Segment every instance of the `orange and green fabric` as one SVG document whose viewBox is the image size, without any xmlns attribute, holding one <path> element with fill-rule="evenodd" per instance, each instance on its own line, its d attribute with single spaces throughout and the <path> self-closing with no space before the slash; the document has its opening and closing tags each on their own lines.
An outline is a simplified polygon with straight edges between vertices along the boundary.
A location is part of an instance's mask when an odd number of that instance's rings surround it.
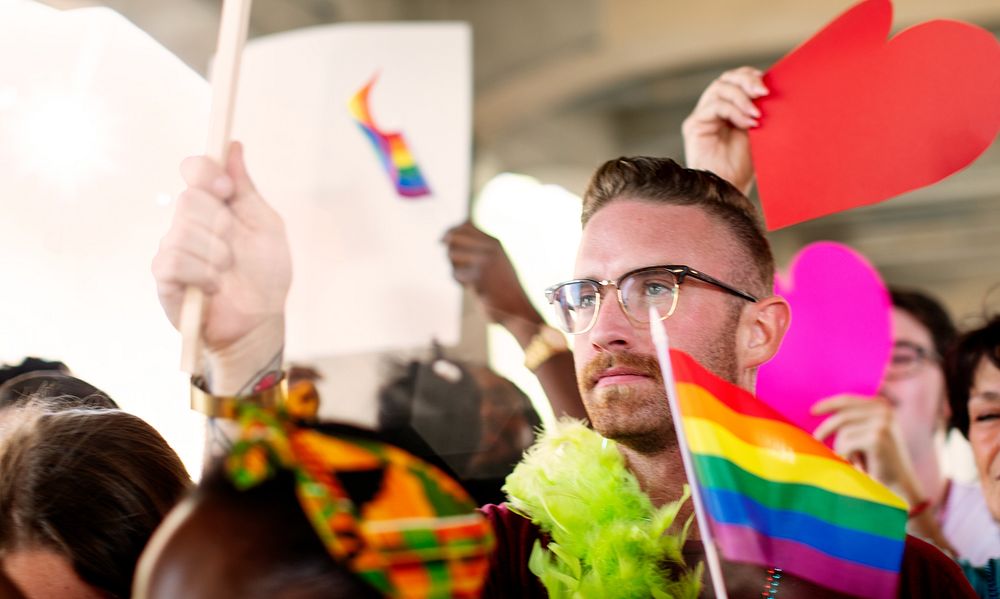
<svg viewBox="0 0 1000 599">
<path fill-rule="evenodd" d="M 291 470 L 296 474 L 298 498 L 315 531 L 332 556 L 387 597 L 407 599 L 470 598 L 480 597 L 494 540 L 489 524 L 476 510 L 475 504 L 456 481 L 434 466 L 397 447 L 368 438 L 346 434 L 331 435 L 314 428 L 298 426 L 283 414 L 274 414 L 250 405 L 240 407 L 241 436 L 227 457 L 226 468 L 232 482 L 240 489 L 250 488 L 272 476 L 279 469 Z M 365 487 L 360 493 L 351 486 Z"/>
</svg>

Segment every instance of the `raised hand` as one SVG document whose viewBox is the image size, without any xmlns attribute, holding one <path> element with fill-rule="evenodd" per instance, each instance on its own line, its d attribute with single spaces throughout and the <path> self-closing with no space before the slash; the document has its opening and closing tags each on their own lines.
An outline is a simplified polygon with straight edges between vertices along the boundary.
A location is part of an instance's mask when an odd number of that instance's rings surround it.
<svg viewBox="0 0 1000 599">
<path fill-rule="evenodd" d="M 472 223 L 467 221 L 449 230 L 442 240 L 447 246 L 455 280 L 474 290 L 490 318 L 505 327 L 523 348 L 527 348 L 544 325 L 544 320 L 528 299 L 510 260 L 499 241 L 476 228 Z M 582 419 L 587 417 L 577 386 L 572 354 L 566 350 L 553 355 L 534 370 L 557 417 L 565 415 Z"/>
<path fill-rule="evenodd" d="M 763 72 L 751 67 L 741 67 L 724 73 L 706 88 L 693 111 L 685 120 L 682 126 L 687 167 L 711 171 L 730 182 L 744 193 L 749 194 L 753 182 L 754 174 L 750 151 L 748 129 L 756 127 L 761 114 L 752 101 L 769 93 L 763 82 Z"/>
<path fill-rule="evenodd" d="M 510 329 L 517 327 L 518 323 L 526 322 L 536 328 L 543 320 L 531 303 L 523 289 L 511 262 L 499 241 L 478 229 L 470 222 L 466 221 L 446 232 L 442 240 L 447 246 L 455 280 L 474 290 L 490 318 Z"/>
<path fill-rule="evenodd" d="M 225 170 L 207 157 L 189 157 L 180 166 L 187 188 L 178 198 L 173 221 L 161 244 L 152 266 L 161 303 L 169 319 L 177 327 L 185 288 L 192 284 L 205 293 L 205 309 L 201 334 L 208 358 L 238 355 L 241 362 L 258 362 L 241 364 L 241 370 L 252 371 L 263 367 L 283 346 L 285 302 L 291 282 L 290 251 L 282 219 L 261 197 L 247 174 L 240 144 L 232 144 Z"/>
</svg>

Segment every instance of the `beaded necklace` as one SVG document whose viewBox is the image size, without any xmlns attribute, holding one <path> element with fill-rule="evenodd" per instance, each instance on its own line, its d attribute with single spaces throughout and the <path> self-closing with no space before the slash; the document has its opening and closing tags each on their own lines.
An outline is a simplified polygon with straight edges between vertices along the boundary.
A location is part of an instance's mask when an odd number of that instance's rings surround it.
<svg viewBox="0 0 1000 599">
<path fill-rule="evenodd" d="M 776 597 L 781 578 L 783 576 L 781 568 L 769 568 L 767 571 L 768 577 L 761 594 L 762 599 L 772 599 Z"/>
<path fill-rule="evenodd" d="M 988 591 L 988 595 L 989 599 L 1000 599 L 1000 589 L 998 589 L 997 577 L 995 567 L 996 560 L 992 559 L 987 562 L 985 567 L 985 571 L 987 579 Z"/>
</svg>

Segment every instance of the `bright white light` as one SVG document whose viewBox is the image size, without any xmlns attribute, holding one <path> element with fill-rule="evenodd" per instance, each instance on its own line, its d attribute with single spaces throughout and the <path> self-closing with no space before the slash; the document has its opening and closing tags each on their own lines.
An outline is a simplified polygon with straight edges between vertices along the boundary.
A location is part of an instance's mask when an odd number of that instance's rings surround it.
<svg viewBox="0 0 1000 599">
<path fill-rule="evenodd" d="M 108 167 L 108 153 L 107 120 L 99 103 L 95 98 L 81 94 L 62 95 L 52 94 L 34 99 L 26 105 L 18 120 L 14 135 L 15 151 L 25 171 L 41 177 L 59 188 L 70 189 Z"/>
<path fill-rule="evenodd" d="M 161 192 L 157 194 L 156 201 L 157 205 L 162 206 L 168 206 L 172 203 L 173 199 L 172 195 L 166 192 Z"/>
<path fill-rule="evenodd" d="M 0 111 L 8 110 L 13 107 L 17 102 L 17 89 L 13 87 L 0 88 Z"/>
<path fill-rule="evenodd" d="M 551 283 L 571 278 L 576 249 L 580 235 L 581 199 L 560 186 L 541 183 L 532 177 L 510 173 L 503 173 L 490 180 L 483 188 L 476 202 L 475 221 L 478 226 L 502 242 L 532 303 L 544 317 L 548 317 L 551 310 L 544 299 L 542 291 Z M 499 325 L 489 325 L 488 342 L 491 369 L 517 384 L 528 396 L 545 422 L 552 422 L 552 410 L 536 377 L 523 366 L 523 351 L 515 339 Z"/>
</svg>

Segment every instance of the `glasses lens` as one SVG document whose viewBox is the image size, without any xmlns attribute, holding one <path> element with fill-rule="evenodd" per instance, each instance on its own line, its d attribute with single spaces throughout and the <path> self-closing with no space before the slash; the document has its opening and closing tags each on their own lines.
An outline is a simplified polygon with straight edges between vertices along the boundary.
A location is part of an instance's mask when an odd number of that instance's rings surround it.
<svg viewBox="0 0 1000 599">
<path fill-rule="evenodd" d="M 649 322 L 649 308 L 653 307 L 664 317 L 669 316 L 672 312 L 675 305 L 678 285 L 676 276 L 670 271 L 665 269 L 652 269 L 639 272 L 622 279 L 620 288 L 622 299 L 628 314 L 635 322 L 644 323 Z"/>
<path fill-rule="evenodd" d="M 595 316 L 599 300 L 599 288 L 591 282 L 574 281 L 561 285 L 553 291 L 551 300 L 555 310 L 558 323 L 564 331 L 573 334 L 579 333 L 588 329 Z"/>
<path fill-rule="evenodd" d="M 898 343 L 894 345 L 891 355 L 886 375 L 890 379 L 906 377 L 915 373 L 922 362 L 928 358 L 929 352 L 923 348 L 907 343 Z"/>
</svg>

